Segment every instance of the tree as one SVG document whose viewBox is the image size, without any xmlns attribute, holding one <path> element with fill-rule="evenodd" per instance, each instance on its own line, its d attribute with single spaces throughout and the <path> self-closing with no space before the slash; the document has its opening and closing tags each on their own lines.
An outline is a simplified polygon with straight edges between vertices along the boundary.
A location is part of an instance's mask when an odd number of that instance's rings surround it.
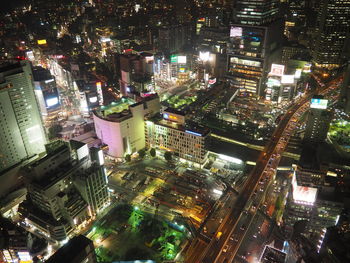
<svg viewBox="0 0 350 263">
<path fill-rule="evenodd" d="M 146 153 L 144 149 L 142 149 L 138 151 L 139 157 L 142 159 L 145 157 Z"/>
<path fill-rule="evenodd" d="M 167 160 L 169 163 L 172 159 L 172 153 L 168 151 L 164 153 L 164 157 L 166 161 Z"/>
<path fill-rule="evenodd" d="M 131 155 L 129 154 L 128 153 L 125 157 L 125 161 L 128 162 L 132 161 L 131 160 Z"/>
<path fill-rule="evenodd" d="M 153 148 L 151 148 L 150 151 L 150 155 L 153 157 L 157 156 L 156 155 L 156 150 Z"/>
<path fill-rule="evenodd" d="M 50 140 L 51 140 L 57 137 L 59 133 L 60 132 L 61 132 L 63 128 L 62 127 L 62 126 L 58 124 L 55 124 L 49 128 L 48 131 L 48 136 Z"/>
</svg>

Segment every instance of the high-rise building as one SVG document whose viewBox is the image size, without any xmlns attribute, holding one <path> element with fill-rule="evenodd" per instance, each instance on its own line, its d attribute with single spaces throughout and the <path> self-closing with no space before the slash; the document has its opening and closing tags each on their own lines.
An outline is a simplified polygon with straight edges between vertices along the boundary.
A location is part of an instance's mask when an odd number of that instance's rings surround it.
<svg viewBox="0 0 350 263">
<path fill-rule="evenodd" d="M 276 19 L 278 15 L 279 11 L 279 0 L 236 0 L 235 3 L 235 22 L 245 25 L 263 25 L 268 24 Z"/>
<path fill-rule="evenodd" d="M 63 263 L 61 262 L 70 263 L 97 263 L 97 260 L 93 243 L 91 240 L 82 235 L 80 235 L 73 238 L 66 244 L 62 247 L 56 251 L 56 253 L 49 258 L 46 262 L 49 263 Z"/>
<path fill-rule="evenodd" d="M 298 229 L 313 241 L 319 250 L 327 228 L 337 224 L 343 207 L 343 200 L 344 194 L 339 192 L 337 176 L 327 176 L 329 168 L 320 158 L 321 153 L 319 148 L 312 144 L 305 144 L 298 165 L 295 169 L 292 179 L 290 192 L 288 196 L 283 219 L 286 230 L 292 231 L 293 227 L 295 227 L 295 223 L 299 222 L 302 227 Z"/>
<path fill-rule="evenodd" d="M 228 51 L 228 77 L 234 86 L 240 89 L 241 92 L 247 92 L 252 94 L 263 95 L 263 84 L 265 83 L 265 79 L 273 61 L 278 60 L 278 51 L 282 41 L 283 34 L 282 21 L 279 20 L 274 23 L 268 25 L 260 26 L 236 24 L 232 25 L 230 31 L 230 47 Z"/>
<path fill-rule="evenodd" d="M 345 58 L 343 53 L 349 32 L 350 26 L 350 0 L 321 0 L 319 4 L 319 11 L 317 19 L 315 47 L 313 49 L 313 60 L 316 66 L 320 67 L 329 68 L 338 67 L 343 64 Z"/>
<path fill-rule="evenodd" d="M 166 26 L 159 28 L 158 33 L 157 49 L 160 51 L 170 53 L 175 53 L 180 52 L 184 45 L 189 43 L 190 37 L 190 33 L 191 25 L 189 24 L 182 24 L 180 25 L 176 25 Z"/>
<path fill-rule="evenodd" d="M 230 32 L 231 45 L 228 51 L 229 55 L 228 64 L 228 76 L 234 86 L 240 88 L 240 91 L 258 95 L 263 95 L 263 85 L 272 61 L 277 59 L 272 58 L 277 54 L 276 52 L 282 42 L 283 34 L 283 21 L 279 19 L 279 1 L 275 0 L 237 0 L 234 6 L 234 23 L 231 27 Z"/>
<path fill-rule="evenodd" d="M 312 98 L 310 108 L 308 113 L 305 132 L 304 136 L 304 140 L 310 142 L 322 142 L 326 139 L 332 117 L 332 112 L 327 109 L 328 100 L 325 99 L 321 96 L 316 96 Z"/>
<path fill-rule="evenodd" d="M 34 87 L 31 66 L 28 61 L 21 61 L 21 62 L 4 67 L 0 69 L 0 146 L 0 173 L 6 169 L 30 157 L 45 152 L 45 147 L 46 139 L 38 105 L 34 92 Z"/>
</svg>

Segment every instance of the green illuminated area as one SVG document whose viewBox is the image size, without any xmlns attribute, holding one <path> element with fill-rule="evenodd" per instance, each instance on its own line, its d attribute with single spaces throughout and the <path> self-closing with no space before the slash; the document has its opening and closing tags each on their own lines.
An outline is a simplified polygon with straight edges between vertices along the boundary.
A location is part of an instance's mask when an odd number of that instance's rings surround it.
<svg viewBox="0 0 350 263">
<path fill-rule="evenodd" d="M 110 262 L 120 260 L 143 260 L 150 259 L 159 262 L 166 260 L 173 260 L 180 250 L 180 246 L 186 238 L 188 233 L 184 226 L 175 222 L 170 222 L 164 221 L 159 218 L 145 212 L 137 206 L 121 205 L 110 211 L 105 218 L 100 220 L 91 230 L 87 236 L 94 241 L 98 262 Z"/>
<path fill-rule="evenodd" d="M 100 107 L 102 108 L 100 109 L 104 111 L 104 115 L 105 117 L 111 114 L 115 113 L 119 113 L 125 110 L 128 110 L 130 105 L 135 104 L 135 101 L 129 98 L 121 98 L 121 99 L 117 101 L 113 101 L 110 105 Z"/>
<path fill-rule="evenodd" d="M 175 96 L 171 96 L 167 101 L 168 104 L 173 108 L 180 108 L 180 107 L 188 105 L 196 101 L 197 97 L 196 95 L 190 96 L 181 97 L 177 95 L 173 95 Z"/>
<path fill-rule="evenodd" d="M 329 134 L 332 140 L 336 141 L 338 144 L 350 150 L 350 123 L 349 121 L 341 120 L 336 120 L 338 121 L 334 122 L 330 125 Z"/>
</svg>

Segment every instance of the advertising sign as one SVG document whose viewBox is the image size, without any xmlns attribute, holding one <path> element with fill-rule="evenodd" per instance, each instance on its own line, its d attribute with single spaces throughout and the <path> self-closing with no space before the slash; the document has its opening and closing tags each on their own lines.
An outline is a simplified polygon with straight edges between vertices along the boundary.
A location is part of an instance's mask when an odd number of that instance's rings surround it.
<svg viewBox="0 0 350 263">
<path fill-rule="evenodd" d="M 284 65 L 276 64 L 272 64 L 271 69 L 270 75 L 277 76 L 282 76 L 284 72 L 285 67 Z"/>
<path fill-rule="evenodd" d="M 310 108 L 321 109 L 327 109 L 328 101 L 329 100 L 323 99 L 317 99 L 313 98 L 312 100 L 311 98 L 311 103 Z"/>
</svg>

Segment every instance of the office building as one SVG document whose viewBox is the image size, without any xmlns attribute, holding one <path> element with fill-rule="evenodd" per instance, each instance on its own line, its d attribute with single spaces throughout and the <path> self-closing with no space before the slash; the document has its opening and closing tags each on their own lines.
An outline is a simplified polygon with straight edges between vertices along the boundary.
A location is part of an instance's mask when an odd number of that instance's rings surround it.
<svg viewBox="0 0 350 263">
<path fill-rule="evenodd" d="M 281 19 L 269 25 L 259 26 L 255 26 L 236 24 L 232 25 L 230 31 L 230 42 L 228 52 L 228 78 L 234 87 L 239 88 L 241 92 L 245 92 L 262 96 L 264 89 L 264 85 L 267 74 L 271 68 L 272 61 L 278 61 L 279 53 L 278 54 L 279 47 L 282 42 L 282 38 L 283 34 L 282 30 Z"/>
<path fill-rule="evenodd" d="M 237 0 L 234 7 L 235 11 L 235 22 L 239 23 L 243 25 L 263 25 L 268 24 L 274 21 L 279 14 L 279 0 Z"/>
<path fill-rule="evenodd" d="M 162 117 L 157 117 L 146 119 L 146 143 L 149 148 L 153 147 L 160 150 L 173 152 L 174 156 L 194 164 L 201 167 L 207 159 L 208 153 L 209 130 L 203 128 L 191 126 L 185 121 L 185 114 L 176 110 L 168 108 L 163 112 Z"/>
<path fill-rule="evenodd" d="M 349 34 L 350 24 L 350 1 L 346 0 L 320 0 L 317 20 L 315 45 L 313 49 L 313 62 L 317 67 L 330 68 L 338 67 L 344 63 L 344 52 Z"/>
<path fill-rule="evenodd" d="M 329 173 L 329 167 L 321 158 L 322 153 L 319 148 L 313 144 L 306 144 L 303 149 L 298 165 L 294 169 L 294 173 L 292 179 L 291 188 L 288 196 L 283 219 L 286 230 L 292 232 L 293 226 L 295 231 L 299 231 L 309 238 L 320 249 L 327 228 L 337 224 L 344 206 L 343 201 L 344 194 L 339 192 L 338 178 L 336 173 Z M 298 221 L 300 227 L 295 226 Z M 330 176 L 327 174 L 333 174 Z"/>
<path fill-rule="evenodd" d="M 58 91 L 55 79 L 51 74 L 50 71 L 41 67 L 33 67 L 33 74 L 35 89 L 35 93 L 37 101 L 38 102 L 41 114 L 45 127 L 50 127 L 54 122 L 58 121 L 61 110 L 61 105 Z"/>
<path fill-rule="evenodd" d="M 4 67 L 0 69 L 0 143 L 2 147 L 0 149 L 0 173 L 6 169 L 28 158 L 41 153 L 45 151 L 46 136 L 45 135 L 38 105 L 34 92 L 34 84 L 32 78 L 31 64 L 27 61 L 21 61 L 21 62 Z"/>
<path fill-rule="evenodd" d="M 20 213 L 27 223 L 42 233 L 57 241 L 63 241 L 72 236 L 76 230 L 82 228 L 88 224 L 96 213 L 104 208 L 108 203 L 107 182 L 103 167 L 103 156 L 102 151 L 93 148 L 89 150 L 87 145 L 77 142 L 73 142 L 70 147 L 63 143 L 51 144 L 47 155 L 41 159 L 27 166 L 23 171 L 28 181 L 27 186 L 28 191 L 27 200 L 20 207 Z"/>
<path fill-rule="evenodd" d="M 178 25 L 172 25 L 160 27 L 158 30 L 158 37 L 156 45 L 158 51 L 168 53 L 176 53 L 181 51 L 185 45 L 189 43 L 191 34 L 191 25 L 189 24 L 180 24 Z"/>
<path fill-rule="evenodd" d="M 130 154 L 142 149 L 145 147 L 144 116 L 148 115 L 152 116 L 160 111 L 159 95 L 153 95 L 145 98 L 141 102 L 136 102 L 129 98 L 124 97 L 106 106 L 103 106 L 93 112 L 93 116 L 97 138 L 101 139 L 102 143 L 108 146 L 108 154 L 117 158 L 124 158 L 126 154 Z"/>
<path fill-rule="evenodd" d="M 307 117 L 305 132 L 304 137 L 304 141 L 313 142 L 322 142 L 326 139 L 332 117 L 332 112 L 327 109 L 328 100 L 325 99 L 321 96 L 316 96 L 312 98 L 309 111 Z"/>
<path fill-rule="evenodd" d="M 124 54 L 119 56 L 121 75 L 120 84 L 120 88 L 122 96 L 127 96 L 129 92 L 136 91 L 140 93 L 145 93 L 150 90 L 153 86 L 151 80 L 151 76 L 153 73 L 153 63 L 154 59 L 153 55 L 149 53 L 144 52 L 140 54 Z"/>
<path fill-rule="evenodd" d="M 78 173 L 74 180 L 74 184 L 82 195 L 85 201 L 89 204 L 89 208 L 92 214 L 95 216 L 110 204 L 110 198 L 109 193 L 107 188 L 108 182 L 106 174 L 104 169 L 104 159 L 102 150 L 98 148 L 92 147 L 90 150 L 90 156 L 92 163 L 90 168 L 84 173 Z M 85 145 L 84 143 L 73 140 L 69 143 L 79 152 Z"/>
<path fill-rule="evenodd" d="M 70 263 L 97 263 L 97 260 L 93 243 L 91 240 L 82 235 L 80 235 L 73 238 L 66 244 L 57 250 L 45 263 L 63 263 L 61 262 Z"/>
<path fill-rule="evenodd" d="M 231 27 L 230 32 L 231 43 L 229 52 L 228 65 L 229 79 L 234 86 L 239 88 L 242 93 L 249 93 L 255 95 L 262 96 L 264 92 L 264 85 L 266 76 L 271 65 L 271 61 L 276 61 L 277 52 L 283 36 L 283 21 L 278 19 L 279 15 L 279 1 L 275 0 L 237 0 L 234 6 L 234 23 Z"/>
</svg>

